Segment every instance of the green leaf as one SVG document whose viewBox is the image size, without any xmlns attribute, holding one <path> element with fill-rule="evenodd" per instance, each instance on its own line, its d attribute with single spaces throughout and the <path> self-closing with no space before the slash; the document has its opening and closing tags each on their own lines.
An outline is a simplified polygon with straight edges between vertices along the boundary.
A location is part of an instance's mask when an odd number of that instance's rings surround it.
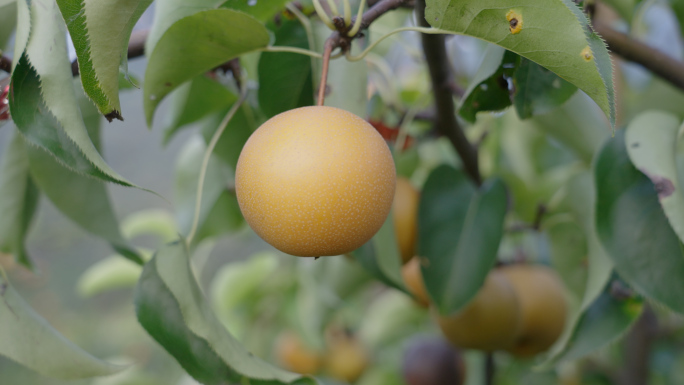
<svg viewBox="0 0 684 385">
<path fill-rule="evenodd" d="M 186 0 L 156 0 L 155 5 L 154 20 L 147 39 L 145 50 L 148 54 L 152 52 L 164 33 L 177 21 L 187 16 L 203 11 L 215 8 L 225 0 L 193 0 L 191 3 Z"/>
<path fill-rule="evenodd" d="M 565 187 L 565 203 L 578 224 L 582 227 L 586 240 L 586 247 L 588 258 L 588 271 L 585 290 L 580 310 L 585 310 L 599 296 L 609 279 L 613 271 L 613 264 L 611 259 L 603 248 L 598 238 L 595 221 L 596 215 L 596 187 L 590 171 L 585 171 L 569 179 Z"/>
<path fill-rule="evenodd" d="M 300 54 L 280 52 L 263 52 L 260 57 L 258 66 L 259 84 L 259 89 L 258 93 L 259 105 L 263 112 L 269 117 L 298 107 L 309 106 L 314 104 L 311 58 Z M 275 45 L 288 46 L 309 49 L 306 31 L 298 20 L 284 22 L 275 32 Z M 257 4 L 267 3 L 262 1 Z"/>
<path fill-rule="evenodd" d="M 387 285 L 406 292 L 401 274 L 401 261 L 394 227 L 393 212 L 390 213 L 378 232 L 371 240 L 358 249 L 352 252 L 352 255 L 361 266 L 374 277 Z"/>
<path fill-rule="evenodd" d="M 0 252 L 13 254 L 16 261 L 30 269 L 34 268 L 26 251 L 25 244 L 25 239 L 36 209 L 39 196 L 39 192 L 29 173 L 29 163 L 26 145 L 21 135 L 15 133 L 4 154 L 2 162 L 2 173 L 0 173 L 0 220 Z"/>
<path fill-rule="evenodd" d="M 249 300 L 255 292 L 262 286 L 264 281 L 273 273 L 277 270 L 278 264 L 278 256 L 272 252 L 261 252 L 251 256 L 245 261 L 230 263 L 226 264 L 216 273 L 210 290 L 215 309 L 219 309 L 223 318 L 227 319 L 234 308 Z"/>
<path fill-rule="evenodd" d="M 643 301 L 635 297 L 621 298 L 611 293 L 611 285 L 608 286 L 579 317 L 573 328 L 568 342 L 563 349 L 553 352 L 548 360 L 541 367 L 549 368 L 561 361 L 568 361 L 575 360 L 612 343 L 622 337 L 639 317 L 643 309 Z"/>
<path fill-rule="evenodd" d="M 110 375 L 125 369 L 125 367 L 115 366 L 95 358 L 74 344 L 49 325 L 47 321 L 39 315 L 23 300 L 9 283 L 3 271 L 0 269 L 0 326 L 0 354 L 5 356 L 45 376 L 62 379 L 78 379 Z"/>
<path fill-rule="evenodd" d="M 640 294 L 662 304 L 679 313 L 684 313 L 684 282 L 681 278 L 684 274 L 684 261 L 680 240 L 672 229 L 658 199 L 658 194 L 652 182 L 632 165 L 627 152 L 624 132 L 620 129 L 615 137 L 605 144 L 595 163 L 594 174 L 597 187 L 596 218 L 597 231 L 602 245 L 615 263 L 615 268 L 622 278 Z"/>
<path fill-rule="evenodd" d="M 199 228 L 196 238 L 197 242 L 208 238 L 219 237 L 229 233 L 235 232 L 243 228 L 246 223 L 239 206 L 236 195 L 234 190 L 230 190 L 224 189 L 216 200 L 203 223 Z"/>
<path fill-rule="evenodd" d="M 167 243 L 172 241 L 178 237 L 178 231 L 176 228 L 174 219 L 168 211 L 157 209 L 148 209 L 135 212 L 124 219 L 121 224 L 121 231 L 124 237 L 129 240 L 141 235 L 156 235 L 162 243 Z"/>
<path fill-rule="evenodd" d="M 85 91 L 98 108 L 100 112 L 110 120 L 117 118 L 122 120 L 119 96 L 119 74 L 120 68 L 127 74 L 127 53 L 130 36 L 135 24 L 153 0 L 108 0 L 104 1 L 68 0 L 56 0 L 63 16 L 76 52 L 81 80 Z"/>
<path fill-rule="evenodd" d="M 114 255 L 97 262 L 84 271 L 77 282 L 77 293 L 83 297 L 89 298 L 105 292 L 126 288 L 131 288 L 135 286 L 139 278 L 143 268 L 139 265 L 123 259 L 118 255 Z"/>
<path fill-rule="evenodd" d="M 29 162 L 31 175 L 36 184 L 60 211 L 86 231 L 102 238 L 109 242 L 114 249 L 125 257 L 138 264 L 143 264 L 143 260 L 134 249 L 129 246 L 120 233 L 118 222 L 112 208 L 108 193 L 103 182 L 79 174 L 59 164 L 47 153 L 38 148 L 28 147 Z"/>
<path fill-rule="evenodd" d="M 17 9 L 15 0 L 0 0 L 0 52 L 6 48 L 10 38 L 16 27 L 17 21 Z"/>
<path fill-rule="evenodd" d="M 552 224 L 547 230 L 551 248 L 551 261 L 556 271 L 563 280 L 569 291 L 577 298 L 581 298 L 585 290 L 587 278 L 587 254 L 588 254 L 586 238 L 582 228 L 575 221 L 569 221 Z"/>
<path fill-rule="evenodd" d="M 29 142 L 44 149 L 66 166 L 80 173 L 127 186 L 134 186 L 109 167 L 99 153 L 88 134 L 75 92 L 65 40 L 54 38 L 67 33 L 54 0 L 32 0 L 30 8 L 24 0 L 18 2 L 20 24 L 17 33 L 15 52 L 17 58 L 12 75 L 12 86 L 10 90 L 10 112 L 16 125 Z"/>
<path fill-rule="evenodd" d="M 660 203 L 672 227 L 677 234 L 680 240 L 684 240 L 684 195 L 681 190 L 681 185 L 678 179 L 677 164 L 677 143 L 680 121 L 676 116 L 668 113 L 656 111 L 649 111 L 639 115 L 632 120 L 626 130 L 625 140 L 628 154 L 634 166 L 648 177 L 655 186 Z"/>
<path fill-rule="evenodd" d="M 185 82 L 238 56 L 267 46 L 270 40 L 267 29 L 255 19 L 241 12 L 225 9 L 218 9 L 200 12 L 184 18 L 174 23 L 162 36 L 151 53 L 146 70 L 144 88 L 144 106 L 147 122 L 151 125 L 155 109 L 166 95 Z M 175 65 L 168 65 L 171 61 Z"/>
<path fill-rule="evenodd" d="M 263 22 L 267 21 L 269 19 L 274 17 L 277 12 L 284 9 L 288 0 L 262 0 L 258 1 L 246 0 L 228 0 L 220 6 L 245 12 Z"/>
<path fill-rule="evenodd" d="M 477 113 L 481 111 L 500 111 L 511 105 L 511 96 L 512 92 L 509 89 L 508 79 L 512 77 L 520 63 L 520 56 L 495 45 L 489 45 L 485 52 L 482 64 L 477 73 L 471 82 L 460 103 L 459 114 L 468 121 L 475 122 Z"/>
<path fill-rule="evenodd" d="M 598 35 L 593 32 L 586 17 L 572 0 L 561 0 L 541 2 L 535 0 L 427 0 L 426 19 L 433 27 L 479 38 L 512 51 L 548 69 L 585 92 L 598 104 L 614 126 L 615 122 L 615 110 L 614 89 L 612 81 L 612 63 L 604 42 Z M 515 18 L 517 22 L 516 28 L 511 27 L 510 18 Z"/>
<path fill-rule="evenodd" d="M 546 114 L 538 115 L 531 119 L 534 123 L 536 128 L 554 138 L 573 151 L 588 167 L 591 163 L 594 155 L 599 149 L 601 145 L 610 135 L 609 125 L 599 108 L 583 93 L 576 93 L 565 104 Z"/>
<path fill-rule="evenodd" d="M 225 163 L 229 165 L 233 172 L 235 170 L 238 159 L 244 145 L 256 128 L 256 123 L 254 120 L 254 112 L 251 106 L 246 103 L 243 103 L 228 124 L 217 143 L 212 155 L 220 159 Z M 201 133 L 208 144 L 230 108 L 226 109 L 207 118 L 202 124 Z M 237 101 L 237 96 L 232 95 L 230 100 L 231 104 Z"/>
<path fill-rule="evenodd" d="M 451 314 L 462 308 L 477 293 L 495 262 L 498 249 L 503 233 L 503 223 L 507 208 L 507 192 L 502 180 L 496 179 L 487 182 L 478 190 L 463 172 L 443 164 L 432 171 L 424 185 L 420 200 L 418 223 L 418 255 L 427 258 L 428 263 L 421 266 L 427 290 L 435 305 L 442 314 Z"/>
<path fill-rule="evenodd" d="M 297 375 L 274 367 L 250 353 L 225 329 L 216 317 L 204 297 L 195 279 L 189 263 L 189 256 L 181 242 L 161 248 L 156 256 L 145 266 L 135 294 L 135 303 L 138 320 L 148 333 L 170 353 L 188 373 L 201 383 L 208 385 L 218 385 L 227 383 L 248 383 L 256 385 L 299 384 L 316 384 L 315 380 Z"/>
<path fill-rule="evenodd" d="M 527 59 L 523 59 L 515 72 L 513 79 L 513 83 L 515 91 L 513 100 L 517 113 L 521 119 L 526 119 L 535 115 L 544 114 L 565 103 L 577 90 L 578 88 L 564 80 L 545 68 Z"/>
<path fill-rule="evenodd" d="M 224 86 L 218 82 L 211 79 L 206 76 L 197 76 L 197 77 L 179 87 L 171 94 L 172 106 L 168 114 L 167 118 L 169 122 L 165 129 L 164 136 L 164 144 L 168 143 L 173 136 L 183 127 L 189 124 L 194 123 L 204 118 L 213 113 L 221 111 L 226 111 L 238 98 Z"/>
</svg>

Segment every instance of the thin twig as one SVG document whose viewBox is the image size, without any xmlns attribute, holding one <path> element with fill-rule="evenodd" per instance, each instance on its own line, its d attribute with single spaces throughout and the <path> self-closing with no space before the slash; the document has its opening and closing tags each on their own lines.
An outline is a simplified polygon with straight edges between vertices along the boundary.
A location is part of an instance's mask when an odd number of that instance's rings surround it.
<svg viewBox="0 0 684 385">
<path fill-rule="evenodd" d="M 440 133 L 449 139 L 461 159 L 465 171 L 478 186 L 482 183 L 479 167 L 477 149 L 469 142 L 456 118 L 453 95 L 449 85 L 451 81 L 450 76 L 451 72 L 445 45 L 445 39 L 443 35 L 434 35 L 422 34 L 423 48 L 431 79 L 437 114 L 436 126 Z M 425 0 L 416 0 L 415 5 L 417 20 L 422 27 L 429 27 L 429 23 L 425 19 Z"/>
<path fill-rule="evenodd" d="M 202 163 L 199 176 L 195 206 L 195 210 L 192 225 L 186 241 L 188 248 L 192 243 L 192 241 L 198 229 L 204 182 L 210 157 L 217 143 L 228 124 L 244 101 L 246 100 L 248 92 L 248 87 L 244 86 L 241 90 L 240 97 L 233 105 L 220 124 L 207 146 Z"/>
<path fill-rule="evenodd" d="M 611 27 L 600 21 L 595 19 L 593 26 L 596 32 L 601 35 L 608 45 L 609 50 L 626 60 L 637 63 L 649 70 L 654 74 L 682 90 L 684 90 L 684 62 L 675 59 L 662 52 L 647 45 L 635 39 L 624 33 L 617 31 Z"/>
<path fill-rule="evenodd" d="M 318 106 L 323 106 L 324 104 L 325 97 L 327 85 L 327 81 L 329 66 L 330 59 L 332 51 L 334 48 L 335 42 L 330 37 L 326 41 L 324 46 L 323 61 L 321 77 L 319 88 L 317 103 Z"/>
</svg>

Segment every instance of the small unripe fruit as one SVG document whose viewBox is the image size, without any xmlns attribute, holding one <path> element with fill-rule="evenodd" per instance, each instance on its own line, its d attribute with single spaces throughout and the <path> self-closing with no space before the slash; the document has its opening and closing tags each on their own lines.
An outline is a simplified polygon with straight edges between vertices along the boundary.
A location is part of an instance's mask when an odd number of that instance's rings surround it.
<svg viewBox="0 0 684 385">
<path fill-rule="evenodd" d="M 362 375 L 369 363 L 369 356 L 367 351 L 360 341 L 354 337 L 342 334 L 337 334 L 328 340 L 329 347 L 325 356 L 325 370 L 330 377 L 351 383 L 355 381 Z"/>
<path fill-rule="evenodd" d="M 397 177 L 396 188 L 393 204 L 393 215 L 396 237 L 403 263 L 407 263 L 415 254 L 415 249 L 417 234 L 417 219 L 420 194 L 417 189 L 413 186 L 409 180 L 403 177 Z"/>
<path fill-rule="evenodd" d="M 402 267 L 402 276 L 408 290 L 411 293 L 418 304 L 424 307 L 428 307 L 430 302 L 429 296 L 426 289 L 422 275 L 420 264 L 420 257 L 414 257 Z"/>
<path fill-rule="evenodd" d="M 465 380 L 465 364 L 460 351 L 441 338 L 416 338 L 411 341 L 409 347 L 405 350 L 402 367 L 403 376 L 405 381 L 408 385 L 462 385 Z"/>
<path fill-rule="evenodd" d="M 453 315 L 444 317 L 437 315 L 438 324 L 446 338 L 456 346 L 468 349 L 476 349 L 486 351 L 494 351 L 509 347 L 518 335 L 521 323 L 521 316 L 520 307 L 512 286 L 506 277 L 497 270 L 493 270 L 487 277 L 481 289 L 468 305 L 461 311 Z"/>
<path fill-rule="evenodd" d="M 304 345 L 304 344 L 296 334 L 290 332 L 286 332 L 279 337 L 276 343 L 275 350 L 276 358 L 280 365 L 291 371 L 302 374 L 316 374 L 321 367 L 322 361 L 320 354 L 314 350 Z"/>
<path fill-rule="evenodd" d="M 252 229 L 263 239 L 276 248 L 291 255 L 313 257 L 346 254 L 365 244 L 380 228 L 386 219 L 393 201 L 396 180 L 394 163 L 388 145 L 370 124 L 352 113 L 332 107 L 317 106 L 294 109 L 271 118 L 255 131 L 244 146 L 239 158 L 236 171 L 236 192 L 241 211 Z"/>
<path fill-rule="evenodd" d="M 523 265 L 513 265 L 500 269 L 511 283 L 520 304 L 522 321 L 520 333 L 510 348 L 506 349 L 512 354 L 519 357 L 529 357 L 545 351 L 552 346 L 562 333 L 567 315 L 567 304 L 563 286 L 559 278 L 552 269 L 543 266 Z"/>
</svg>

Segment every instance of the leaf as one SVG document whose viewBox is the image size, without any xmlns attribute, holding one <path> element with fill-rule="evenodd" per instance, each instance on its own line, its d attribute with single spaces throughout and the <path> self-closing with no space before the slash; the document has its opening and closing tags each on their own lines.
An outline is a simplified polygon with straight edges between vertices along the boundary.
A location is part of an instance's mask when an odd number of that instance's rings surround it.
<svg viewBox="0 0 684 385">
<path fill-rule="evenodd" d="M 503 233 L 503 223 L 507 208 L 507 196 L 506 189 L 502 181 L 498 179 L 490 180 L 478 190 L 463 172 L 443 164 L 432 171 L 424 185 L 420 200 L 418 223 L 418 255 L 427 259 L 427 263 L 422 264 L 422 271 L 428 292 L 434 303 L 442 314 L 451 314 L 462 308 L 477 293 L 495 262 L 498 249 Z"/>
<path fill-rule="evenodd" d="M 604 292 L 613 272 L 613 263 L 599 242 L 595 224 L 596 190 L 592 176 L 589 171 L 585 171 L 578 174 L 569 179 L 563 189 L 564 197 L 560 207 L 569 211 L 575 222 L 582 228 L 587 256 L 587 271 L 582 300 L 578 310 L 566 324 L 562 335 L 549 354 L 546 361 L 539 366 L 547 368 L 555 365 L 565 352 L 575 350 L 575 334 L 584 318 L 585 314 Z M 558 268 L 560 274 L 567 273 Z"/>
<path fill-rule="evenodd" d="M 278 264 L 278 256 L 272 252 L 261 252 L 251 256 L 245 261 L 229 263 L 225 265 L 216 273 L 210 290 L 215 309 L 220 309 L 226 319 L 230 317 L 230 311 L 241 304 L 250 299 L 253 292 L 257 291 L 268 277 L 277 270 Z"/>
<path fill-rule="evenodd" d="M 477 113 L 481 111 L 500 111 L 511 105 L 511 95 L 512 93 L 509 89 L 508 79 L 512 77 L 520 63 L 520 57 L 513 53 L 495 45 L 489 45 L 486 49 L 482 63 L 477 73 L 471 82 L 460 103 L 459 114 L 468 121 L 475 122 Z"/>
<path fill-rule="evenodd" d="M 684 240 L 684 196 L 681 190 L 681 185 L 678 179 L 676 159 L 677 141 L 680 123 L 677 117 L 668 113 L 656 111 L 643 112 L 632 120 L 626 130 L 625 139 L 628 154 L 634 166 L 648 177 L 654 185 L 661 205 L 673 229 L 678 236 L 680 240 Z"/>
<path fill-rule="evenodd" d="M 426 19 L 433 27 L 460 34 L 476 37 L 512 51 L 548 69 L 585 92 L 598 104 L 614 126 L 615 122 L 615 110 L 614 89 L 612 81 L 612 63 L 605 45 L 601 38 L 593 32 L 586 17 L 572 0 L 561 0 L 541 2 L 537 0 L 427 0 Z"/>
<path fill-rule="evenodd" d="M 129 39 L 134 26 L 143 13 L 153 0 L 101 0 L 97 1 L 75 0 L 56 0 L 63 16 L 76 52 L 79 65 L 80 76 L 85 92 L 98 108 L 101 113 L 110 120 L 117 118 L 122 120 L 119 96 L 119 74 L 120 68 L 127 74 L 127 55 Z"/>
<path fill-rule="evenodd" d="M 288 0 L 262 0 L 258 1 L 246 0 L 226 0 L 221 6 L 221 7 L 233 9 L 245 12 L 257 19 L 263 22 L 267 21 L 269 18 L 273 18 L 277 12 L 284 9 Z"/>
<path fill-rule="evenodd" d="M 568 221 L 554 224 L 547 229 L 548 236 L 551 248 L 551 260 L 554 268 L 564 282 L 566 287 L 576 298 L 582 298 L 586 286 L 587 274 L 587 254 L 588 254 L 586 237 L 581 227 L 575 221 Z"/>
<path fill-rule="evenodd" d="M 553 352 L 550 358 L 541 367 L 550 368 L 560 362 L 575 360 L 612 343 L 622 337 L 630 328 L 639 317 L 643 308 L 643 300 L 633 297 L 621 298 L 611 293 L 611 285 L 608 286 L 579 317 L 573 328 L 568 342 L 563 349 Z"/>
<path fill-rule="evenodd" d="M 595 153 L 599 150 L 601 144 L 610 136 L 610 128 L 601 111 L 584 93 L 576 93 L 565 104 L 546 114 L 538 115 L 531 119 L 535 124 L 536 128 L 554 138 L 570 149 L 589 166 L 593 159 Z"/>
<path fill-rule="evenodd" d="M 221 111 L 226 111 L 238 98 L 224 86 L 206 76 L 197 76 L 197 77 L 182 85 L 171 94 L 172 102 L 172 106 L 167 116 L 169 122 L 164 131 L 164 144 L 168 143 L 173 136 L 184 126 L 198 121 L 213 113 Z"/>
<path fill-rule="evenodd" d="M 585 310 L 600 294 L 611 276 L 613 269 L 613 262 L 601 245 L 597 233 L 595 220 L 596 216 L 596 187 L 591 173 L 587 171 L 570 178 L 565 186 L 566 194 L 565 202 L 578 224 L 582 227 L 586 240 L 588 267 L 586 286 L 580 310 Z"/>
<path fill-rule="evenodd" d="M 174 219 L 167 210 L 149 209 L 145 210 L 137 211 L 124 219 L 121 224 L 121 231 L 124 237 L 129 240 L 141 235 L 156 235 L 162 243 L 167 243 L 172 241 L 178 237 L 178 232 L 176 228 Z"/>
<path fill-rule="evenodd" d="M 596 218 L 597 230 L 601 243 L 615 264 L 615 268 L 622 278 L 640 294 L 662 304 L 679 313 L 684 313 L 684 280 L 680 280 L 684 273 L 684 259 L 682 255 L 681 243 L 676 234 L 672 229 L 658 201 L 658 194 L 652 182 L 632 165 L 625 147 L 625 133 L 620 129 L 615 137 L 607 142 L 598 156 L 594 169 L 594 175 L 597 187 Z"/>
<path fill-rule="evenodd" d="M 377 279 L 389 286 L 407 292 L 401 274 L 401 258 L 399 252 L 394 226 L 393 214 L 391 211 L 387 218 L 378 232 L 371 240 L 358 249 L 352 252 L 352 255 L 361 266 L 369 273 Z"/>
<path fill-rule="evenodd" d="M 199 12 L 175 22 L 163 35 L 150 54 L 145 75 L 144 92 L 144 106 L 147 122 L 151 126 L 154 112 L 157 106 L 166 95 L 185 82 L 238 56 L 267 46 L 270 40 L 267 29 L 252 17 L 240 12 L 226 9 L 218 9 Z M 171 61 L 175 65 L 168 65 Z"/>
<path fill-rule="evenodd" d="M 25 0 L 18 1 L 20 23 L 17 33 L 15 52 L 17 58 L 13 72 L 10 93 L 10 113 L 17 127 L 29 142 L 44 149 L 66 166 L 80 173 L 127 186 L 134 186 L 109 167 L 99 153 L 88 135 L 80 110 L 72 79 L 71 68 L 67 53 L 66 40 L 54 37 L 65 35 L 65 28 L 54 0 L 35 0 L 28 6 Z"/>
<path fill-rule="evenodd" d="M 578 88 L 564 80 L 545 68 L 527 59 L 523 59 L 515 72 L 513 79 L 513 83 L 515 91 L 513 100 L 518 116 L 522 119 L 526 119 L 535 115 L 544 114 L 565 103 L 577 90 Z"/>
<path fill-rule="evenodd" d="M 0 173 L 0 220 L 0 252 L 13 254 L 16 261 L 32 270 L 33 265 L 26 251 L 25 244 L 25 239 L 36 210 L 39 196 L 39 192 L 29 173 L 29 164 L 26 146 L 21 135 L 15 133 L 4 154 L 2 162 L 2 173 Z"/>
<path fill-rule="evenodd" d="M 115 366 L 95 358 L 74 344 L 49 325 L 47 321 L 39 315 L 20 297 L 9 283 L 3 271 L 0 270 L 0 326 L 0 353 L 18 363 L 49 377 L 63 379 L 78 379 L 110 375 L 125 369 L 125 367 Z"/>
<path fill-rule="evenodd" d="M 181 242 L 161 248 L 158 253 L 145 267 L 135 293 L 135 303 L 138 320 L 148 333 L 170 353 L 188 373 L 201 383 L 209 385 L 231 383 L 248 383 L 256 385 L 297 384 L 316 384 L 315 380 L 297 375 L 274 367 L 248 352 L 222 325 L 212 311 L 202 294 L 189 264 L 188 253 Z"/>
<path fill-rule="evenodd" d="M 157 0 L 155 3 L 154 16 L 154 20 L 147 39 L 145 50 L 147 54 L 151 53 L 162 36 L 176 21 L 199 12 L 215 8 L 226 0 L 194 0 L 190 2 L 186 0 Z"/>
<path fill-rule="evenodd" d="M 312 65 L 311 58 L 300 54 L 280 52 L 263 52 L 260 57 L 258 66 L 259 84 L 258 96 L 260 109 L 269 117 L 295 108 L 313 105 L 314 101 L 313 96 Z M 284 21 L 280 27 L 275 30 L 275 45 L 296 47 L 309 49 L 306 31 L 298 20 Z"/>
<path fill-rule="evenodd" d="M 143 260 L 134 249 L 130 247 L 121 235 L 118 222 L 112 208 L 109 195 L 103 182 L 79 174 L 59 164 L 47 153 L 38 148 L 28 147 L 29 162 L 31 175 L 36 184 L 40 189 L 62 213 L 71 219 L 84 230 L 108 241 L 115 250 L 128 259 L 139 264 L 143 264 Z"/>
<path fill-rule="evenodd" d="M 79 295 L 86 298 L 90 298 L 102 293 L 124 288 L 131 288 L 135 286 L 139 278 L 143 268 L 139 265 L 123 259 L 118 255 L 114 255 L 99 261 L 91 266 L 82 273 L 77 283 L 77 291 Z"/>
</svg>

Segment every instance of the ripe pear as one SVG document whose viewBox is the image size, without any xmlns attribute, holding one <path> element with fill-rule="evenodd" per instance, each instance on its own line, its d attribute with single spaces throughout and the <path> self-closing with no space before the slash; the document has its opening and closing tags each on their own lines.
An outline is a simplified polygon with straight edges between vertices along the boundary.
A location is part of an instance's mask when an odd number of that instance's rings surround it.
<svg viewBox="0 0 684 385">
<path fill-rule="evenodd" d="M 307 347 L 295 333 L 291 332 L 285 332 L 277 340 L 275 348 L 275 355 L 277 360 L 282 366 L 291 371 L 302 374 L 314 374 L 318 372 L 322 364 L 322 359 L 321 354 L 311 348 Z"/>
<path fill-rule="evenodd" d="M 477 349 L 485 351 L 494 351 L 509 347 L 518 335 L 521 325 L 521 309 L 512 286 L 504 274 L 494 269 L 488 275 L 481 289 L 471 301 L 458 313 L 448 316 L 442 316 L 433 311 L 437 318 L 438 323 L 445 337 L 455 346 L 468 349 Z"/>
<path fill-rule="evenodd" d="M 251 228 L 263 239 L 276 248 L 288 254 L 305 257 L 340 255 L 353 251 L 367 242 L 380 228 L 389 214 L 395 193 L 396 173 L 392 155 L 386 143 L 377 131 L 363 119 L 345 110 L 324 106 L 311 106 L 291 110 L 275 116 L 264 123 L 250 136 L 241 153 L 236 168 L 235 188 L 240 209 Z"/>
<path fill-rule="evenodd" d="M 429 296 L 426 289 L 422 275 L 420 264 L 420 258 L 416 256 L 403 266 L 401 271 L 404 282 L 409 292 L 413 295 L 416 302 L 421 306 L 428 308 L 430 301 Z"/>
<path fill-rule="evenodd" d="M 521 329 L 519 335 L 511 346 L 505 349 L 515 356 L 522 357 L 529 357 L 545 351 L 552 346 L 562 333 L 565 324 L 567 313 L 567 304 L 564 289 L 560 279 L 552 269 L 537 265 L 512 265 L 500 269 L 511 283 L 520 304 L 522 320 Z"/>
<path fill-rule="evenodd" d="M 420 195 L 417 189 L 413 186 L 409 180 L 403 177 L 397 177 L 396 188 L 393 204 L 393 217 L 396 237 L 403 263 L 406 264 L 414 256 L 417 236 L 417 220 Z"/>
<path fill-rule="evenodd" d="M 345 333 L 334 333 L 327 339 L 328 348 L 325 355 L 324 364 L 325 372 L 332 378 L 352 383 L 360 377 L 368 366 L 370 360 L 368 351 L 358 339 L 352 335 Z"/>
</svg>

